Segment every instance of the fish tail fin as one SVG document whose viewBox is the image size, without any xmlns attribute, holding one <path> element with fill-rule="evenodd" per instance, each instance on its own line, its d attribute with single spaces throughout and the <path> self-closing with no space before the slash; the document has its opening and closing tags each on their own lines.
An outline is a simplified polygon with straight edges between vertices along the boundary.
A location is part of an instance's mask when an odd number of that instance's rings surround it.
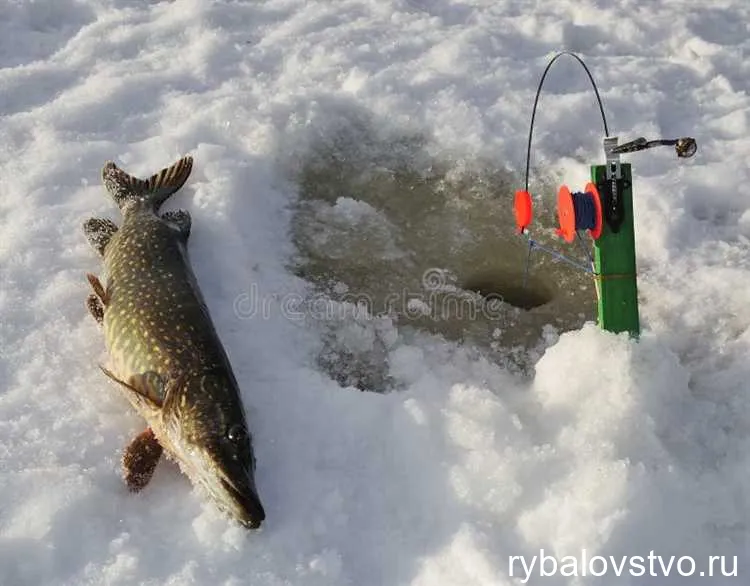
<svg viewBox="0 0 750 586">
<path fill-rule="evenodd" d="M 111 161 L 106 162 L 102 170 L 102 179 L 105 186 L 121 210 L 135 203 L 143 203 L 152 207 L 156 210 L 173 194 L 181 188 L 191 173 L 193 160 L 191 156 L 185 156 L 169 167 L 163 169 L 147 179 L 141 179 L 128 174 Z"/>
</svg>

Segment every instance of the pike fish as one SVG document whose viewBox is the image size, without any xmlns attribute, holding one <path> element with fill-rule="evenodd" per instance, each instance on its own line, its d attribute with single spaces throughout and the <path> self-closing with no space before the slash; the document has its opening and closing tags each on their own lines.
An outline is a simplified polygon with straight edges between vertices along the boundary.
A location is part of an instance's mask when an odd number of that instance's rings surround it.
<svg viewBox="0 0 750 586">
<path fill-rule="evenodd" d="M 222 510 L 247 528 L 258 528 L 266 516 L 254 480 L 256 461 L 238 384 L 201 293 L 186 253 L 192 218 L 186 210 L 159 212 L 161 205 L 185 183 L 192 169 L 192 158 L 185 157 L 144 181 L 128 174 L 109 161 L 102 170 L 103 182 L 124 216 L 120 227 L 110 220 L 92 217 L 82 225 L 87 239 L 103 259 L 105 279 L 87 275 L 94 292 L 87 299 L 87 308 L 103 328 L 110 362 L 103 372 L 117 383 L 137 412 L 143 416 L 149 426 L 126 447 L 123 457 L 124 478 L 130 490 L 139 491 L 147 485 L 163 452 L 176 461 L 184 473 Z"/>
</svg>

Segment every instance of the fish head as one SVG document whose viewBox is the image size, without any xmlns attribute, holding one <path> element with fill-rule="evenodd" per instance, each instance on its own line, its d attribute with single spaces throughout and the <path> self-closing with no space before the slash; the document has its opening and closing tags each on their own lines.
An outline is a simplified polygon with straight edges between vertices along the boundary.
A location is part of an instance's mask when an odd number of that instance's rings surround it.
<svg viewBox="0 0 750 586">
<path fill-rule="evenodd" d="M 174 454 L 180 462 L 182 468 L 195 484 L 201 486 L 218 507 L 247 528 L 258 528 L 266 516 L 257 491 L 254 475 L 256 464 L 251 434 L 247 426 L 245 414 L 234 377 L 229 372 L 213 371 L 202 375 L 184 378 L 175 390 L 173 399 L 165 403 L 162 419 Z"/>
</svg>

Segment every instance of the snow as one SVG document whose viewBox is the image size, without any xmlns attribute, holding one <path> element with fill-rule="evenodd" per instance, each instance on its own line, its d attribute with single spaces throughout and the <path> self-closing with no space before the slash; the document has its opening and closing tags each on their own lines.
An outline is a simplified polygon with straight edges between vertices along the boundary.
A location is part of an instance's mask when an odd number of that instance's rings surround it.
<svg viewBox="0 0 750 586">
<path fill-rule="evenodd" d="M 749 571 L 750 423 L 749 363 L 750 203 L 748 199 L 750 7 L 746 2 L 528 2 L 517 0 L 173 0 L 0 0 L 0 584 L 434 585 L 513 584 L 507 557 L 548 551 L 556 555 L 693 555 L 700 570 L 710 555 L 739 556 L 739 576 Z M 167 207 L 185 206 L 194 215 L 190 249 L 196 273 L 243 390 L 258 459 L 257 479 L 268 518 L 260 532 L 248 532 L 225 519 L 197 494 L 173 464 L 163 463 L 142 495 L 128 495 L 118 474 L 121 450 L 143 425 L 96 366 L 104 359 L 103 338 L 85 309 L 86 273 L 101 266 L 80 230 L 92 214 L 119 219 L 98 178 L 103 162 L 112 158 L 130 173 L 149 175 L 187 152 L 195 157 L 194 175 Z M 418 293 L 424 271 L 499 262 L 522 268 L 523 250 L 505 213 L 523 168 L 529 116 L 537 81 L 548 59 L 561 48 L 581 53 L 600 87 L 611 130 L 622 138 L 696 136 L 700 150 L 692 161 L 678 161 L 668 148 L 632 155 L 643 334 L 638 342 L 583 324 L 592 300 L 561 268 L 535 270 L 535 278 L 563 284 L 548 309 L 489 323 L 405 324 L 351 303 L 363 291 L 376 300 L 388 290 Z M 590 163 L 601 160 L 601 126 L 586 76 L 572 60 L 561 59 L 548 77 L 534 136 L 532 191 L 541 198 L 559 178 L 582 186 Z M 518 371 L 491 351 L 499 343 L 536 361 L 532 373 Z M 611 577 L 566 577 L 532 578 L 529 584 L 613 584 Z M 683 583 L 674 570 L 669 577 L 618 577 L 621 584 Z M 405 305 L 421 317 L 430 308 L 419 295 L 407 295 Z M 700 584 L 736 583 L 737 578 L 704 577 Z M 531 330 L 543 341 L 527 344 Z"/>
</svg>

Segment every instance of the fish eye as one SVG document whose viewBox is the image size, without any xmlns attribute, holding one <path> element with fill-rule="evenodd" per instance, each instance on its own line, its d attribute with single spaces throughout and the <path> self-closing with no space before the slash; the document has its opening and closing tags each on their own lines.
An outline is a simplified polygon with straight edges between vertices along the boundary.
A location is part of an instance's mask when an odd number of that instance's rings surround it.
<svg viewBox="0 0 750 586">
<path fill-rule="evenodd" d="M 229 440 L 235 443 L 238 443 L 242 441 L 247 437 L 247 433 L 244 427 L 240 424 L 233 424 L 228 430 L 226 436 Z"/>
</svg>

